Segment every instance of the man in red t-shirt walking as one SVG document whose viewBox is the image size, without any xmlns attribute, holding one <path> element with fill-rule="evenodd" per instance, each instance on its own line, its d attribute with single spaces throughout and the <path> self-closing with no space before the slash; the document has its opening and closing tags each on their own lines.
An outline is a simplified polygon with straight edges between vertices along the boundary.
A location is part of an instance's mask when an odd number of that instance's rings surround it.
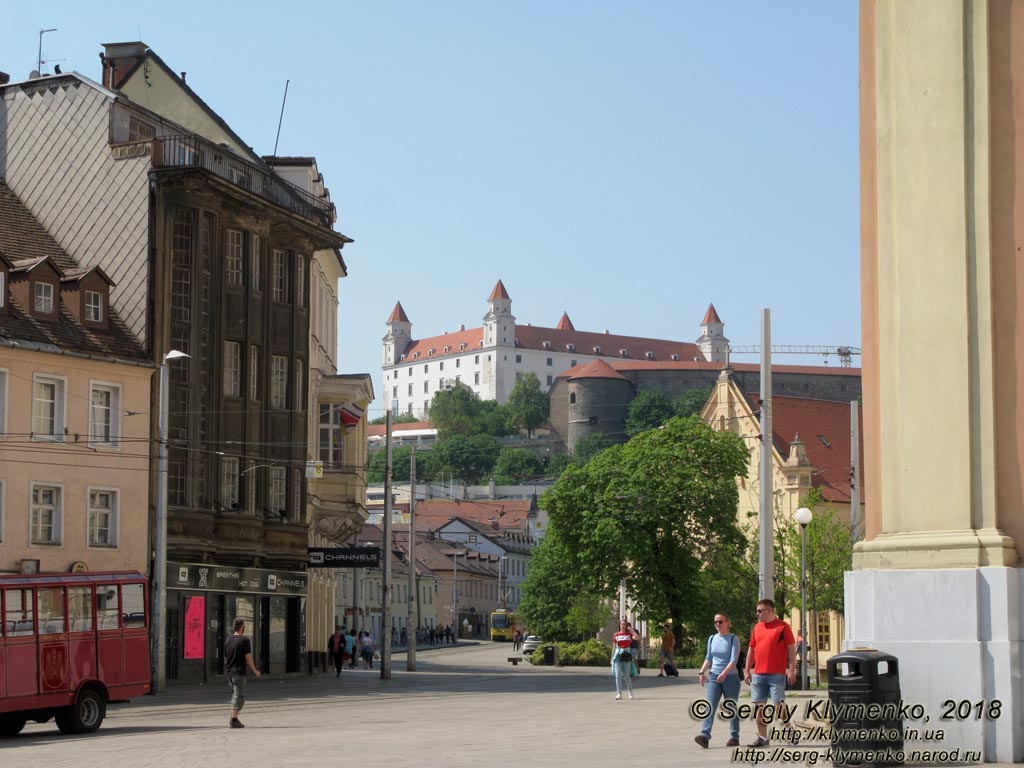
<svg viewBox="0 0 1024 768">
<path fill-rule="evenodd" d="M 763 718 L 763 705 L 770 699 L 773 705 L 781 704 L 784 700 L 786 682 L 793 684 L 796 678 L 796 643 L 792 630 L 788 624 L 775 616 L 773 600 L 763 599 L 757 602 L 758 622 L 751 631 L 749 647 L 744 675 L 746 681 L 751 687 L 751 701 L 757 708 L 756 720 L 759 736 L 749 747 L 768 747 L 767 726 Z"/>
</svg>

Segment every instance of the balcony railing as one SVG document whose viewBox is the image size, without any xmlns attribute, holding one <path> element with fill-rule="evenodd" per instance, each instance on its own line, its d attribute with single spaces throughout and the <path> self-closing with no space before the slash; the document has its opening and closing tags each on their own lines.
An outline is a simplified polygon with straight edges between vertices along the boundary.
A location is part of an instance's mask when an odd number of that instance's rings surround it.
<svg viewBox="0 0 1024 768">
<path fill-rule="evenodd" d="M 153 142 L 152 160 L 155 167 L 171 168 L 190 167 L 203 168 L 238 187 L 253 193 L 274 204 L 315 223 L 328 228 L 333 225 L 333 205 L 328 201 L 315 196 L 259 166 L 235 155 L 231 150 L 195 135 L 174 135 L 155 138 Z"/>
</svg>

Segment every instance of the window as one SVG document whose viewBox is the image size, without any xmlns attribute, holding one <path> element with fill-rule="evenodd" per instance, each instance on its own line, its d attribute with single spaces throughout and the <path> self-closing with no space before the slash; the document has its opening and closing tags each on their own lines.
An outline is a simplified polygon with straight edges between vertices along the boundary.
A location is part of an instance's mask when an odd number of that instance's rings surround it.
<svg viewBox="0 0 1024 768">
<path fill-rule="evenodd" d="M 576 362 L 578 361 L 574 359 L 570 361 L 570 367 L 576 367 L 578 363 Z"/>
<path fill-rule="evenodd" d="M 93 630 L 92 607 L 92 586 L 83 587 L 68 587 L 68 606 L 69 632 L 88 632 Z"/>
<path fill-rule="evenodd" d="M 424 364 L 424 373 L 428 373 L 429 371 L 429 364 Z"/>
<path fill-rule="evenodd" d="M 273 253 L 272 278 L 272 296 L 274 301 L 283 302 L 287 302 L 287 252 L 283 250 L 275 249 Z"/>
<path fill-rule="evenodd" d="M 144 141 L 152 140 L 155 136 L 155 128 L 152 126 L 134 117 L 130 117 L 129 126 L 129 142 Z"/>
<path fill-rule="evenodd" d="M 30 527 L 30 543 L 36 545 L 56 545 L 61 543 L 62 488 L 54 485 L 33 484 Z"/>
<path fill-rule="evenodd" d="M 474 384 L 479 386 L 480 382 L 480 373 L 478 372 L 474 374 Z"/>
<path fill-rule="evenodd" d="M 34 310 L 39 313 L 52 314 L 54 311 L 54 287 L 52 283 L 36 282 L 34 288 Z"/>
<path fill-rule="evenodd" d="M 425 381 L 423 385 L 423 392 L 426 394 L 430 393 L 429 392 L 429 382 Z"/>
<path fill-rule="evenodd" d="M 224 341 L 224 361 L 223 378 L 224 394 L 227 396 L 234 396 L 236 397 L 240 395 L 240 346 L 239 342 L 231 341 Z"/>
<path fill-rule="evenodd" d="M 286 408 L 286 387 L 288 363 L 287 358 L 283 356 L 273 355 L 272 359 L 271 382 L 271 390 L 270 405 L 275 408 Z"/>
<path fill-rule="evenodd" d="M 479 355 L 475 355 L 474 358 L 474 364 L 479 364 L 480 360 L 480 356 Z"/>
<path fill-rule="evenodd" d="M 601 347 L 599 346 L 594 346 L 593 350 L 595 354 L 600 355 L 601 353 Z"/>
<path fill-rule="evenodd" d="M 413 385 L 414 384 L 410 383 L 407 388 L 407 395 L 412 397 L 413 393 Z"/>
<path fill-rule="evenodd" d="M 439 364 L 439 370 L 442 371 L 444 370 L 444 361 L 440 361 Z"/>
<path fill-rule="evenodd" d="M 245 498 L 246 508 L 249 514 L 255 515 L 256 511 L 257 482 L 259 469 L 257 464 L 253 464 L 246 471 L 242 473 L 246 477 L 245 486 Z"/>
<path fill-rule="evenodd" d="M 341 424 L 340 407 L 332 404 L 320 404 L 319 409 L 319 459 L 328 470 L 339 470 L 342 459 L 343 431 Z"/>
<path fill-rule="evenodd" d="M 515 362 L 518 363 L 522 363 L 522 355 L 520 354 L 516 354 L 515 358 Z"/>
<path fill-rule="evenodd" d="M 239 457 L 226 456 L 221 458 L 221 491 L 220 498 L 222 507 L 227 510 L 238 510 L 239 482 Z"/>
<path fill-rule="evenodd" d="M 461 359 L 457 358 L 455 360 L 455 367 L 458 368 L 460 367 L 460 360 Z"/>
<path fill-rule="evenodd" d="M 90 547 L 116 547 L 117 539 L 118 490 L 113 489 L 96 489 L 90 488 L 88 498 L 88 541 Z"/>
<path fill-rule="evenodd" d="M 407 369 L 409 377 L 413 375 L 413 371 L 411 367 Z"/>
<path fill-rule="evenodd" d="M 126 584 L 121 587 L 122 599 L 123 624 L 124 628 L 141 627 L 145 626 L 146 622 L 144 584 Z"/>
<path fill-rule="evenodd" d="M 549 357 L 547 358 L 546 359 L 546 366 L 550 366 L 549 367 L 553 365 L 553 358 Z"/>
<path fill-rule="evenodd" d="M 105 384 L 92 384 L 90 395 L 89 440 L 91 445 L 113 446 L 119 437 L 120 395 L 119 387 Z"/>
<path fill-rule="evenodd" d="M 249 370 L 249 399 L 258 402 L 260 399 L 259 374 L 259 347 L 252 345 L 250 347 Z"/>
<path fill-rule="evenodd" d="M 546 377 L 546 382 L 548 386 L 552 385 L 553 381 L 553 377 L 550 373 Z"/>
<path fill-rule="evenodd" d="M 398 397 L 397 393 L 398 391 L 398 389 L 396 385 L 394 388 L 393 386 L 393 396 L 392 394 L 393 399 Z"/>
<path fill-rule="evenodd" d="M 227 285 L 242 286 L 243 254 L 243 235 L 241 231 L 228 229 L 225 233 L 225 280 Z"/>
<path fill-rule="evenodd" d="M 4 620 L 8 636 L 30 635 L 34 633 L 34 602 L 32 589 L 7 589 L 4 594 L 5 611 Z"/>
<path fill-rule="evenodd" d="M 271 467 L 269 473 L 269 504 L 271 513 L 275 514 L 285 509 L 285 489 L 286 471 L 284 467 Z"/>
<path fill-rule="evenodd" d="M 831 630 L 829 619 L 831 613 L 827 612 L 821 612 L 816 614 L 817 635 L 817 650 L 826 652 L 830 651 L 831 642 L 830 638 Z"/>
<path fill-rule="evenodd" d="M 103 321 L 103 297 L 100 292 L 92 291 L 85 291 L 85 319 L 90 322 L 94 322 L 98 323 Z"/>
<path fill-rule="evenodd" d="M 305 256 L 300 254 L 296 256 L 296 282 L 295 301 L 297 306 L 302 307 L 305 305 Z"/>
<path fill-rule="evenodd" d="M 292 518 L 302 520 L 303 479 L 301 470 L 293 469 L 292 472 Z"/>
<path fill-rule="evenodd" d="M 295 386 L 293 399 L 294 401 L 293 410 L 301 412 L 305 411 L 303 400 L 304 379 L 303 368 L 303 362 L 300 358 L 295 361 Z"/>
<path fill-rule="evenodd" d="M 423 412 L 426 416 L 428 414 L 430 401 L 428 400 L 424 400 L 423 403 Z"/>
<path fill-rule="evenodd" d="M 38 634 L 59 634 L 65 632 L 64 587 L 37 588 L 38 618 Z"/>
<path fill-rule="evenodd" d="M 63 439 L 65 416 L 64 418 L 65 383 L 63 379 L 46 376 L 35 376 L 33 380 L 33 408 L 32 431 L 34 437 L 44 437 L 54 439 Z"/>
<path fill-rule="evenodd" d="M 262 272 L 261 268 L 262 254 L 262 243 L 259 235 L 253 234 L 251 238 L 250 267 L 250 285 L 252 292 L 257 294 L 262 291 Z"/>
</svg>

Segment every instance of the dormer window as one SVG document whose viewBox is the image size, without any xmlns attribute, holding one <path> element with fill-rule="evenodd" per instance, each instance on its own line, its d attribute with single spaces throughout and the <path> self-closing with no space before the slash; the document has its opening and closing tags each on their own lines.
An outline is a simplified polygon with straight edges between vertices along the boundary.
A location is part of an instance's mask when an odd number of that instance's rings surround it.
<svg viewBox="0 0 1024 768">
<path fill-rule="evenodd" d="M 571 352 L 575 352 L 575 347 L 573 343 L 567 343 L 566 346 L 567 351 Z"/>
<path fill-rule="evenodd" d="M 551 349 L 551 345 L 552 346 L 550 341 L 543 341 L 542 344 L 543 349 L 547 350 Z"/>
<path fill-rule="evenodd" d="M 420 354 L 418 351 L 413 353 L 413 359 L 418 359 L 418 358 Z"/>
<path fill-rule="evenodd" d="M 452 348 L 448 345 L 445 345 L 443 349 L 443 353 L 447 354 L 451 349 Z"/>
<path fill-rule="evenodd" d="M 405 354 L 401 354 L 399 359 L 400 361 L 404 361 L 406 359 L 406 355 Z"/>
<path fill-rule="evenodd" d="M 654 355 L 652 352 L 648 351 L 646 352 L 645 353 L 645 358 L 648 360 L 652 360 L 654 359 Z"/>
<path fill-rule="evenodd" d="M 671 360 L 674 361 L 679 361 L 680 357 L 678 354 L 672 354 L 671 356 Z"/>
<path fill-rule="evenodd" d="M 594 354 L 600 355 L 602 350 L 600 346 L 594 346 L 593 349 Z"/>
<path fill-rule="evenodd" d="M 52 283 L 36 282 L 34 288 L 34 308 L 35 312 L 46 314 L 52 314 L 54 311 L 54 287 Z"/>
<path fill-rule="evenodd" d="M 85 319 L 90 322 L 100 323 L 103 322 L 103 296 L 101 292 L 87 290 L 85 293 Z"/>
<path fill-rule="evenodd" d="M 433 356 L 435 352 L 436 351 L 432 348 L 430 349 L 428 349 L 428 356 Z"/>
<path fill-rule="evenodd" d="M 628 357 L 628 350 L 623 348 L 623 349 L 618 350 L 621 357 Z"/>
</svg>

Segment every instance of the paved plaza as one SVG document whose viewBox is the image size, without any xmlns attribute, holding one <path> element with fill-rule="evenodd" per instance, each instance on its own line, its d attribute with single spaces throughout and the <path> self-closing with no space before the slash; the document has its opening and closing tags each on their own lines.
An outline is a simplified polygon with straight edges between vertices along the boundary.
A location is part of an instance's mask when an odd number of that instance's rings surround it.
<svg viewBox="0 0 1024 768">
<path fill-rule="evenodd" d="M 518 766 L 606 766 L 619 765 L 708 766 L 733 764 L 735 752 L 723 746 L 728 736 L 727 722 L 716 722 L 711 748 L 704 751 L 692 741 L 700 727 L 690 714 L 693 703 L 704 699 L 694 671 L 682 671 L 680 678 L 657 678 L 654 670 L 646 670 L 635 684 L 636 700 L 614 701 L 614 683 L 607 669 L 510 665 L 511 645 L 487 643 L 433 649 L 418 654 L 418 672 L 405 672 L 405 654 L 395 656 L 393 680 L 381 681 L 378 671 L 346 670 L 339 680 L 333 673 L 286 680 L 249 680 L 249 700 L 241 715 L 245 730 L 228 729 L 228 690 L 226 684 L 171 686 L 168 693 L 112 706 L 99 733 L 86 736 L 60 735 L 53 722 L 28 725 L 20 736 L 0 741 L 0 765 L 4 768 L 177 767 L 260 766 L 440 766 L 454 768 L 511 764 Z M 809 764 L 808 754 L 823 755 L 828 744 L 801 744 L 799 761 L 791 754 L 773 764 Z M 754 724 L 743 722 L 741 742 L 754 740 Z M 792 747 L 778 739 L 772 746 Z"/>
</svg>

